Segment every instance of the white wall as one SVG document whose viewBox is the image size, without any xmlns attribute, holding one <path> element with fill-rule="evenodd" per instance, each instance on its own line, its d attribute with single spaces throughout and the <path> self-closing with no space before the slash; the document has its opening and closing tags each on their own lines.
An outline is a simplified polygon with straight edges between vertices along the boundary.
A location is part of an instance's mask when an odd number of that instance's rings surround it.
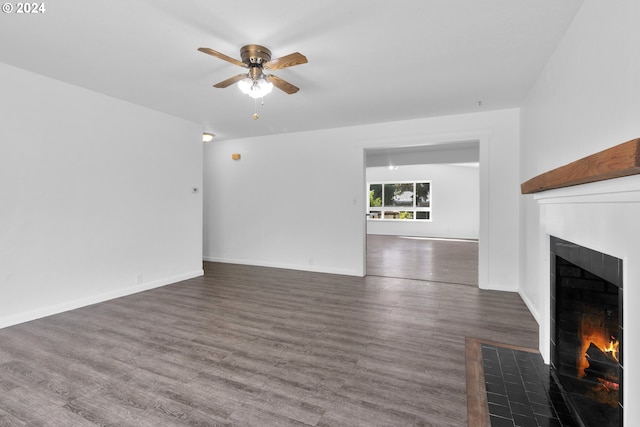
<svg viewBox="0 0 640 427">
<path fill-rule="evenodd" d="M 443 146 L 437 144 L 428 146 L 422 145 L 411 147 L 396 148 L 391 150 L 384 149 L 368 149 L 366 155 L 366 163 L 367 167 L 380 167 L 394 165 L 438 164 L 467 163 L 478 163 L 479 159 L 479 141 L 465 141 L 458 143 L 450 143 Z"/>
<path fill-rule="evenodd" d="M 202 147 L 200 127 L 192 123 L 0 63 L 0 328 L 5 326 L 202 274 L 201 249 L 202 191 L 192 195 L 192 188 L 202 186 Z"/>
<path fill-rule="evenodd" d="M 364 150 L 371 147 L 413 146 L 422 144 L 480 140 L 480 185 L 479 286 L 516 291 L 518 284 L 519 177 L 518 172 L 519 134 L 519 109 L 506 110 L 396 122 L 354 127 L 214 142 L 205 146 L 205 211 L 204 254 L 206 260 L 270 266 L 364 276 L 364 244 L 366 208 Z M 238 161 L 231 160 L 231 153 L 241 153 L 242 159 Z"/>
<path fill-rule="evenodd" d="M 431 180 L 431 202 L 432 206 L 431 221 L 377 220 L 368 220 L 367 225 L 367 234 L 419 236 L 428 237 L 478 239 L 479 233 L 479 196 L 480 192 L 479 169 L 475 167 L 440 164 L 426 164 L 422 165 L 403 165 L 391 170 L 387 167 L 366 167 L 366 182 L 385 182 L 418 181 Z"/>
<path fill-rule="evenodd" d="M 640 56 L 638 52 L 640 4 L 637 0 L 623 0 L 612 2 L 586 0 L 561 43 L 532 89 L 522 109 L 521 182 L 558 166 L 640 136 Z M 635 307 L 640 303 L 639 269 L 640 257 L 640 232 L 637 227 L 638 214 L 632 219 L 624 212 L 638 212 L 635 205 L 622 202 L 601 204 L 598 200 L 576 204 L 580 200 L 573 197 L 564 200 L 567 204 L 538 204 L 532 196 L 523 196 L 522 264 L 520 292 L 541 325 L 541 351 L 548 356 L 548 325 L 545 320 L 548 313 L 548 259 L 544 257 L 549 232 L 558 233 L 559 237 L 587 244 L 593 249 L 626 259 L 624 324 L 625 384 L 626 403 L 640 398 L 640 365 L 627 355 L 640 352 L 640 334 Z M 634 425 L 632 421 L 640 419 L 640 407 L 625 405 L 626 426 Z M 640 189 L 640 177 L 613 180 Z M 598 186 L 589 184 L 586 188 L 595 193 L 613 191 L 602 185 Z M 579 227 L 588 218 L 589 226 Z M 579 191 L 577 187 L 568 192 Z"/>
</svg>

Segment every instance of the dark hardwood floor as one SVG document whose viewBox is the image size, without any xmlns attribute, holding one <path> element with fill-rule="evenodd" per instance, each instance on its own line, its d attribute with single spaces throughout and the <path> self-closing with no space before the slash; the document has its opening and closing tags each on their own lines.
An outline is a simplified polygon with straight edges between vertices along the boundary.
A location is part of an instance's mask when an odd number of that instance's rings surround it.
<svg viewBox="0 0 640 427">
<path fill-rule="evenodd" d="M 478 242 L 470 240 L 428 239 L 403 236 L 373 235 L 367 235 L 367 275 L 403 278 L 478 286 Z"/>
<path fill-rule="evenodd" d="M 205 276 L 45 318 L 0 330 L 0 426 L 162 426 L 187 425 L 282 426 L 467 426 L 467 402 L 465 372 L 465 337 L 470 337 L 537 348 L 537 325 L 517 294 L 479 290 L 475 287 L 374 276 L 361 278 L 258 267 L 205 263 Z"/>
</svg>

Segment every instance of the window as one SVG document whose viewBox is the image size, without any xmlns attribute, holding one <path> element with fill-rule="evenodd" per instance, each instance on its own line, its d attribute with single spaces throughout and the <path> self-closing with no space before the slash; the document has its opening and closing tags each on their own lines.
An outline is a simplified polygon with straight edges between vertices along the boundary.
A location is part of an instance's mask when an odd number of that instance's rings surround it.
<svg viewBox="0 0 640 427">
<path fill-rule="evenodd" d="M 420 182 L 369 183 L 368 187 L 369 191 L 369 219 L 374 220 L 402 220 L 431 221 L 431 181 L 422 181 Z"/>
</svg>

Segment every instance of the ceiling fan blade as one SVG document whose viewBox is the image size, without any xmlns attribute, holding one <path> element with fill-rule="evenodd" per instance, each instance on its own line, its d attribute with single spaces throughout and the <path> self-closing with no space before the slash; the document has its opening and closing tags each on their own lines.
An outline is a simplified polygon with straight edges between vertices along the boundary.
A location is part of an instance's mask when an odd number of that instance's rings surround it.
<svg viewBox="0 0 640 427">
<path fill-rule="evenodd" d="M 208 54 L 236 65 L 246 68 L 247 68 L 247 65 L 242 62 L 238 60 L 221 53 L 209 48 L 200 47 L 202 48 L 198 48 L 198 51 Z"/>
<path fill-rule="evenodd" d="M 308 62 L 307 58 L 303 55 L 298 52 L 296 52 L 267 62 L 262 66 L 266 69 L 274 70 L 297 65 L 300 65 Z"/>
<path fill-rule="evenodd" d="M 243 79 L 243 78 L 247 77 L 247 74 L 239 74 L 237 75 L 232 77 L 218 83 L 214 85 L 214 87 L 219 88 L 225 88 Z"/>
<path fill-rule="evenodd" d="M 279 89 L 287 93 L 288 94 L 292 94 L 298 92 L 299 88 L 288 82 L 280 78 L 273 75 L 268 75 L 267 78 L 269 82 L 270 82 Z"/>
</svg>

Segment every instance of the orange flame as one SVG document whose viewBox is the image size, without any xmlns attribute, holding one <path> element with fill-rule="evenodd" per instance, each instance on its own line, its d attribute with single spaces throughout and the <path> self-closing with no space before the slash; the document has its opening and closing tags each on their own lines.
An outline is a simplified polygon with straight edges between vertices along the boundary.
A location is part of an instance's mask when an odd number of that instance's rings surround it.
<svg viewBox="0 0 640 427">
<path fill-rule="evenodd" d="M 578 332 L 581 340 L 581 350 L 578 356 L 577 364 L 578 376 L 583 377 L 585 374 L 585 370 L 589 365 L 588 359 L 585 356 L 591 342 L 606 353 L 608 353 L 616 360 L 618 360 L 619 343 L 615 337 L 607 336 L 604 326 L 595 316 L 583 315 L 580 327 Z"/>
<path fill-rule="evenodd" d="M 605 352 L 611 353 L 611 356 L 617 361 L 619 360 L 618 357 L 619 342 L 613 337 L 611 337 L 611 339 L 606 347 L 601 349 Z"/>
</svg>

